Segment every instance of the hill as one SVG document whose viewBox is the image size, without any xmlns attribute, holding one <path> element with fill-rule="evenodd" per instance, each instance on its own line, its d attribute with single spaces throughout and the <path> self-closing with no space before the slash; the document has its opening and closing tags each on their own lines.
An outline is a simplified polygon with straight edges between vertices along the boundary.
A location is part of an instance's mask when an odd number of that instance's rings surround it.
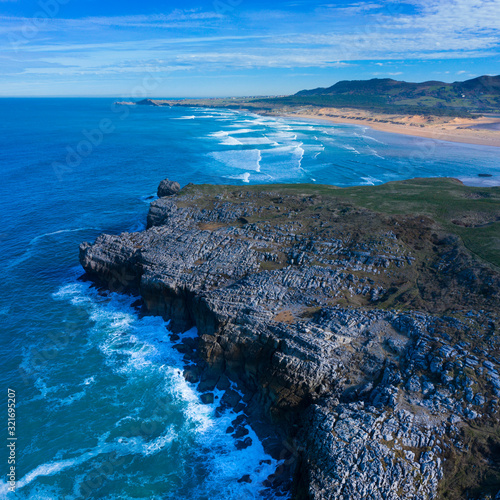
<svg viewBox="0 0 500 500">
<path fill-rule="evenodd" d="M 492 113 L 500 111 L 500 76 L 483 76 L 462 82 L 447 83 L 438 81 L 429 81 L 421 83 L 404 82 L 391 79 L 380 79 L 345 81 L 341 81 L 328 88 L 318 88 L 310 90 L 303 90 L 294 95 L 268 100 L 277 104 L 288 105 L 307 105 L 342 108 L 343 107 L 367 109 L 383 112 L 407 114 L 428 114 L 448 116 L 468 116 L 472 113 Z"/>
</svg>

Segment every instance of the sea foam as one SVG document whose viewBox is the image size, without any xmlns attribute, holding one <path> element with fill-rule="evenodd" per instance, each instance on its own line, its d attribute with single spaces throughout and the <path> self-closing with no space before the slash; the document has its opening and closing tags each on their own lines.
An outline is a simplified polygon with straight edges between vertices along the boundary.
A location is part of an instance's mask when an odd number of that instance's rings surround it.
<svg viewBox="0 0 500 500">
<path fill-rule="evenodd" d="M 251 170 L 259 172 L 261 167 L 260 163 L 262 155 L 262 152 L 258 149 L 246 149 L 244 150 L 232 150 L 209 153 L 208 156 L 220 163 L 231 169 Z"/>
<path fill-rule="evenodd" d="M 105 433 L 98 437 L 96 445 L 82 450 L 63 450 L 55 457 L 35 467 L 21 478 L 17 485 L 21 495 L 25 492 L 29 495 L 38 487 L 37 478 L 44 476 L 57 476 L 68 470 L 78 479 L 75 494 L 82 494 L 85 469 L 94 470 L 110 452 L 120 456 L 133 456 L 136 460 L 154 455 L 171 453 L 170 448 L 176 442 L 176 453 L 185 446 L 184 442 L 187 436 L 197 444 L 189 450 L 191 459 L 211 471 L 196 486 L 196 490 L 169 492 L 162 492 L 162 498 L 200 500 L 207 497 L 218 499 L 257 498 L 263 482 L 279 465 L 267 455 L 254 431 L 247 425 L 248 435 L 252 440 L 252 445 L 243 450 L 236 450 L 234 438 L 225 432 L 237 415 L 231 410 L 225 410 L 216 418 L 215 411 L 223 393 L 216 390 L 214 404 L 203 404 L 195 385 L 186 381 L 183 375 L 183 357 L 168 339 L 167 324 L 159 317 L 139 317 L 132 306 L 135 298 L 116 294 L 101 295 L 87 283 L 76 282 L 61 287 L 54 295 L 54 299 L 66 301 L 74 307 L 86 310 L 93 325 L 88 331 L 89 337 L 102 354 L 109 369 L 126 380 L 128 385 L 146 387 L 150 381 L 155 384 L 155 397 L 167 398 L 173 411 L 182 413 L 182 424 L 170 425 L 163 418 L 155 424 L 164 426 L 162 432 L 153 438 L 141 435 L 120 435 L 120 429 L 138 419 L 146 412 L 149 419 L 154 418 L 154 412 L 150 409 L 151 401 L 138 400 L 127 416 L 117 419 L 114 431 Z M 84 389 L 99 383 L 99 379 L 93 376 L 83 380 Z M 193 338 L 197 336 L 196 328 L 183 333 L 180 338 Z M 252 480 L 250 484 L 236 482 L 243 474 L 249 474 Z M 47 394 L 53 391 L 40 380 L 40 388 Z M 116 498 L 128 498 L 124 494 Z M 113 477 L 121 473 L 118 469 Z"/>
</svg>

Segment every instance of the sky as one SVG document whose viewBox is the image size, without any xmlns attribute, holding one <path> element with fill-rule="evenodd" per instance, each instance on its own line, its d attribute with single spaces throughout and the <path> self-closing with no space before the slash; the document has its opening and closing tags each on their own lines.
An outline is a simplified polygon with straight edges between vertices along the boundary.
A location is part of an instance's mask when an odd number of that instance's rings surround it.
<svg viewBox="0 0 500 500">
<path fill-rule="evenodd" d="M 159 97 L 201 97 L 275 95 L 291 94 L 303 89 L 329 86 L 341 80 L 387 78 L 409 81 L 439 80 L 448 82 L 461 81 L 485 74 L 500 75 L 500 0 L 420 0 L 351 2 L 300 0 L 267 1 L 259 0 L 187 0 L 181 1 L 133 0 L 0 0 L 0 96 L 104 96 L 128 98 Z"/>
</svg>

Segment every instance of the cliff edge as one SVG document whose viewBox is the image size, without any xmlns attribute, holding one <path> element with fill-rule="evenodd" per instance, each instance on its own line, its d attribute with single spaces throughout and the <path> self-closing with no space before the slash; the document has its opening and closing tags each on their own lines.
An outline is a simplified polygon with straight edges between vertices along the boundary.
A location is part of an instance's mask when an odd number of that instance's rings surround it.
<svg viewBox="0 0 500 500">
<path fill-rule="evenodd" d="M 172 332 L 182 332 L 196 325 L 199 335 L 192 349 L 201 361 L 197 370 L 189 369 L 189 377 L 207 397 L 223 377 L 239 382 L 250 396 L 238 403 L 249 410 L 260 408 L 271 422 L 283 429 L 289 452 L 285 460 L 293 477 L 292 493 L 296 499 L 380 499 L 485 498 L 500 491 L 500 426 L 498 415 L 500 349 L 498 332 L 500 303 L 500 188 L 471 188 L 451 179 L 417 179 L 378 186 L 341 189 L 329 186 L 298 185 L 236 186 L 187 186 L 179 192 L 153 201 L 145 232 L 99 236 L 95 242 L 80 245 L 80 261 L 90 279 L 110 290 L 141 295 L 145 312 L 169 319 Z M 263 487 L 289 488 L 276 473 Z"/>
</svg>

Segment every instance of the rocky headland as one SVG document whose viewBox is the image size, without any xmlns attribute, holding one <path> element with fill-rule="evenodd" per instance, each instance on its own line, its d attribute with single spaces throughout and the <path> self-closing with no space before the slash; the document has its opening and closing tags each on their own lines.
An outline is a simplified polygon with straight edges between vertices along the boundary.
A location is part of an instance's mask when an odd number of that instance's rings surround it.
<svg viewBox="0 0 500 500">
<path fill-rule="evenodd" d="M 142 311 L 169 319 L 172 341 L 178 341 L 178 334 L 196 325 L 199 337 L 176 344 L 187 360 L 185 378 L 198 385 L 203 400 L 211 403 L 215 386 L 225 391 L 219 407 L 233 406 L 250 417 L 271 453 L 283 460 L 283 466 L 262 487 L 283 493 L 290 489 L 295 499 L 417 499 L 500 498 L 500 335 L 500 188 L 469 188 L 452 179 L 417 179 L 378 186 L 341 189 L 329 186 L 298 185 L 236 186 L 180 186 L 167 180 L 161 183 L 158 199 L 151 203 L 145 232 L 99 236 L 95 242 L 80 245 L 80 261 L 90 279 L 109 290 L 140 295 Z M 241 419 L 231 429 L 238 447 L 249 446 Z M 276 440 L 264 434 L 266 428 L 276 435 Z"/>
</svg>

